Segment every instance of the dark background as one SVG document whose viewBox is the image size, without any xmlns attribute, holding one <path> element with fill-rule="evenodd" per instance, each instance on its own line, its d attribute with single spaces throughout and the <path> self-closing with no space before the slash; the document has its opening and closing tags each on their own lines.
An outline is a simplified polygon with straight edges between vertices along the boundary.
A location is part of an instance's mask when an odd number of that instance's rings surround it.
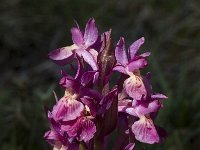
<svg viewBox="0 0 200 150">
<path fill-rule="evenodd" d="M 50 61 L 47 56 L 48 52 L 56 48 L 71 44 L 71 36 L 69 31 L 73 24 L 73 19 L 76 19 L 83 29 L 89 17 L 94 17 L 101 33 L 112 28 L 113 30 L 113 38 L 116 42 L 120 36 L 125 36 L 127 45 L 142 36 L 146 37 L 146 43 L 141 50 L 150 50 L 152 53 L 149 60 L 149 66 L 148 70 L 152 72 L 152 79 L 154 91 L 165 93 L 170 98 L 164 102 L 165 107 L 161 111 L 156 121 L 160 125 L 167 129 L 169 136 L 163 144 L 157 145 L 151 145 L 146 149 L 163 150 L 197 150 L 200 146 L 200 79 L 199 81 L 200 70 L 200 1 L 196 0 L 136 0 L 65 0 L 1 0 L 0 5 L 0 92 L 0 150 L 45 150 L 50 149 L 47 143 L 43 139 L 44 132 L 49 128 L 45 116 L 43 109 L 43 105 L 47 105 L 51 106 L 55 102 L 52 91 L 63 92 L 57 85 L 59 78 L 59 68 Z"/>
</svg>

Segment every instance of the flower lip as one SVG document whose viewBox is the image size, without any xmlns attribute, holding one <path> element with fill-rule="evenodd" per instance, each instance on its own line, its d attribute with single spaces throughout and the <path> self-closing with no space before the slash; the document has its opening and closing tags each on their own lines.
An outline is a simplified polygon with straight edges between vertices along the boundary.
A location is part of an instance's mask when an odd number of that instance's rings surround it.
<svg viewBox="0 0 200 150">
<path fill-rule="evenodd" d="M 139 117 L 141 118 L 137 121 L 133 123 L 135 124 L 132 125 L 132 131 L 135 135 L 135 137 L 138 141 L 150 144 L 159 143 L 160 139 L 157 131 L 154 125 L 152 120 L 150 118 L 146 118 L 144 115 L 143 117 Z"/>
</svg>

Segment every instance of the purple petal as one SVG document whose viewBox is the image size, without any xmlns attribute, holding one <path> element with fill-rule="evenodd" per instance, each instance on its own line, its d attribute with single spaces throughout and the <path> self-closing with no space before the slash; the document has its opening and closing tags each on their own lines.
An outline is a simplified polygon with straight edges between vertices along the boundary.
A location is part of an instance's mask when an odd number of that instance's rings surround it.
<svg viewBox="0 0 200 150">
<path fill-rule="evenodd" d="M 47 131 L 44 135 L 44 138 L 49 144 L 54 145 L 55 143 L 55 141 L 59 141 L 57 134 L 55 131 L 49 130 L 51 131 Z"/>
<path fill-rule="evenodd" d="M 63 124 L 62 129 L 66 131 L 69 137 L 74 137 L 78 136 L 78 133 L 81 127 L 80 123 L 80 119 L 79 118 L 71 122 L 74 123 L 70 125 L 70 123 L 68 126 L 64 125 Z"/>
<path fill-rule="evenodd" d="M 84 35 L 84 39 L 85 45 L 89 46 L 88 47 L 95 43 L 98 37 L 98 32 L 97 28 L 95 24 L 95 20 L 92 18 L 87 22 Z"/>
<path fill-rule="evenodd" d="M 81 57 L 82 56 L 85 61 L 86 62 L 91 66 L 93 70 L 98 70 L 98 68 L 95 56 L 94 56 L 89 52 L 86 50 L 81 50 L 83 49 L 79 50 L 81 49 L 77 50 L 76 49 L 76 53 Z"/>
<path fill-rule="evenodd" d="M 73 129 L 73 127 L 77 121 L 78 119 L 78 118 L 73 120 L 67 121 L 62 121 L 61 124 L 61 129 L 64 131 L 69 132 L 67 131 L 71 130 L 72 127 Z"/>
<path fill-rule="evenodd" d="M 86 105 L 89 107 L 90 113 L 92 116 L 96 116 L 96 113 L 97 109 L 96 111 L 97 107 L 96 109 L 97 105 L 97 101 L 90 97 L 86 96 L 85 96 L 81 98 L 81 101 Z"/>
<path fill-rule="evenodd" d="M 116 65 L 113 69 L 114 70 L 124 74 L 128 74 L 127 73 L 124 66 L 120 65 Z"/>
<path fill-rule="evenodd" d="M 82 141 L 87 142 L 94 137 L 94 135 L 96 132 L 96 127 L 94 123 L 90 120 L 89 119 L 85 119 L 85 120 L 81 122 L 82 130 L 80 134 L 80 140 L 84 140 Z"/>
<path fill-rule="evenodd" d="M 85 88 L 81 88 L 79 94 L 80 97 L 87 96 L 91 97 L 92 98 L 93 98 L 99 102 L 97 103 L 99 103 L 102 97 L 102 95 L 96 90 L 89 88 L 83 87 Z"/>
<path fill-rule="evenodd" d="M 99 104 L 100 104 L 100 109 L 99 107 L 98 113 L 102 113 L 110 108 L 111 104 L 112 104 L 113 100 L 117 95 L 117 88 L 114 89 L 103 97 Z"/>
<path fill-rule="evenodd" d="M 138 117 L 148 114 L 153 113 L 151 112 L 156 112 L 162 107 L 161 103 L 157 100 L 151 101 L 150 102 L 140 101 L 134 102 L 137 100 L 133 100 L 134 101 L 131 103 L 135 103 L 135 106 L 130 107 L 125 110 L 125 112 L 131 115 Z"/>
<path fill-rule="evenodd" d="M 133 150 L 135 146 L 135 143 L 129 143 L 125 148 L 124 150 Z"/>
<path fill-rule="evenodd" d="M 117 44 L 115 51 L 115 55 L 117 62 L 118 63 L 125 66 L 128 62 L 128 59 L 126 53 L 125 44 L 124 39 L 125 38 L 121 37 Z"/>
<path fill-rule="evenodd" d="M 73 43 L 79 46 L 82 45 L 84 41 L 83 42 L 83 37 L 82 33 L 79 28 L 73 27 L 71 30 L 72 37 Z"/>
<path fill-rule="evenodd" d="M 76 74 L 75 79 L 79 79 L 82 75 L 83 71 L 83 64 L 80 58 L 80 56 L 79 58 L 76 54 L 75 57 L 77 61 L 78 68 Z"/>
<path fill-rule="evenodd" d="M 132 59 L 136 56 L 136 54 L 141 46 L 144 42 L 145 40 L 143 36 L 142 38 L 141 38 L 136 41 L 129 47 L 129 52 L 131 60 Z"/>
<path fill-rule="evenodd" d="M 76 47 L 72 45 L 73 46 L 64 47 L 57 49 L 53 51 L 48 54 L 49 58 L 53 60 L 53 61 L 59 65 L 65 65 L 70 59 L 73 54 L 72 52 Z"/>
<path fill-rule="evenodd" d="M 132 131 L 135 135 L 135 138 L 139 141 L 141 142 L 150 144 L 159 143 L 160 139 L 155 127 L 152 120 L 149 118 L 147 118 L 144 116 L 139 119 L 141 120 L 136 121 L 132 126 Z"/>
<path fill-rule="evenodd" d="M 94 76 L 96 72 L 97 71 L 90 71 L 86 72 L 82 75 L 81 82 L 82 85 L 85 86 L 91 82 L 92 81 L 93 81 Z"/>
<path fill-rule="evenodd" d="M 147 92 L 143 82 L 142 77 L 135 75 L 131 75 L 129 78 L 124 81 L 124 87 L 128 95 L 134 99 L 139 100 L 141 100 L 141 98 L 147 95 Z"/>
</svg>

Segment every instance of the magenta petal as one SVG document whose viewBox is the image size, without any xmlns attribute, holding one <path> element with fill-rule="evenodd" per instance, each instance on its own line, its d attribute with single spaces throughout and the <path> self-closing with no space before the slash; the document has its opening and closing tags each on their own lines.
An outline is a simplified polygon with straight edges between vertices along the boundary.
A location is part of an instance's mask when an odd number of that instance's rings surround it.
<svg viewBox="0 0 200 150">
<path fill-rule="evenodd" d="M 75 27 L 71 29 L 71 31 L 73 43 L 79 46 L 82 44 L 83 44 L 83 37 L 82 33 L 79 28 L 75 28 Z"/>
<path fill-rule="evenodd" d="M 66 110 L 65 115 L 63 119 L 63 121 L 67 121 L 75 119 L 80 116 L 81 116 L 81 113 L 84 109 L 84 105 L 80 102 L 76 100 L 70 100 L 66 102 L 65 106 Z"/>
<path fill-rule="evenodd" d="M 135 143 L 130 143 L 123 149 L 126 150 L 133 150 L 135 146 Z"/>
<path fill-rule="evenodd" d="M 89 47 L 90 46 L 95 43 L 98 37 L 98 32 L 97 28 L 95 24 L 95 20 L 92 18 L 90 19 L 89 20 L 86 25 L 84 36 L 85 45 Z"/>
<path fill-rule="evenodd" d="M 147 66 L 147 62 L 146 59 L 142 58 L 139 58 L 139 59 L 131 61 L 128 65 L 128 71 L 133 72 L 136 70 L 141 69 Z"/>
<path fill-rule="evenodd" d="M 128 58 L 127 58 L 125 46 L 125 42 L 123 37 L 121 37 L 117 44 L 115 51 L 115 55 L 117 62 L 118 63 L 125 66 L 128 62 Z"/>
<path fill-rule="evenodd" d="M 82 75 L 81 82 L 82 85 L 85 86 L 91 82 L 92 80 L 93 82 L 94 76 L 96 73 L 96 71 L 89 71 L 87 72 L 86 72 Z"/>
<path fill-rule="evenodd" d="M 139 39 L 132 44 L 129 48 L 129 53 L 132 60 L 136 55 L 136 54 L 141 46 L 144 42 L 145 41 L 144 37 L 143 37 Z"/>
<path fill-rule="evenodd" d="M 64 48 L 60 48 L 53 51 L 48 54 L 49 58 L 53 60 L 53 61 L 59 65 L 65 65 L 69 59 L 70 57 L 70 55 L 71 57 L 73 53 L 72 52 L 72 47 L 62 47 Z"/>
<path fill-rule="evenodd" d="M 80 50 L 76 50 L 76 52 L 81 58 L 82 56 L 84 60 L 91 66 L 93 70 L 98 70 L 98 68 L 97 64 L 96 59 L 91 53 L 86 50 L 80 49 L 82 50 L 78 49 Z"/>
<path fill-rule="evenodd" d="M 79 90 L 80 85 L 79 84 L 76 80 L 69 76 L 66 76 L 62 77 L 59 83 L 62 87 L 69 89 L 74 89 L 72 90 L 78 92 Z"/>
<path fill-rule="evenodd" d="M 132 125 L 132 131 L 135 135 L 135 138 L 139 141 L 141 142 L 150 144 L 159 143 L 160 139 L 155 127 L 152 120 L 149 118 L 147 118 L 144 116 L 142 117 Z"/>
<path fill-rule="evenodd" d="M 66 132 L 68 132 L 73 126 L 77 121 L 79 119 L 73 119 L 75 120 L 66 121 L 61 123 L 61 129 Z"/>
<path fill-rule="evenodd" d="M 142 77 L 134 75 L 131 75 L 129 78 L 124 81 L 124 87 L 128 95 L 134 99 L 139 100 L 143 99 L 141 98 L 147 95 L 147 92 L 143 82 Z"/>
<path fill-rule="evenodd" d="M 81 122 L 82 130 L 80 134 L 80 140 L 84 140 L 82 141 L 87 142 L 94 137 L 94 135 L 96 132 L 96 127 L 94 123 L 90 120 L 88 119 L 86 119 Z"/>
</svg>

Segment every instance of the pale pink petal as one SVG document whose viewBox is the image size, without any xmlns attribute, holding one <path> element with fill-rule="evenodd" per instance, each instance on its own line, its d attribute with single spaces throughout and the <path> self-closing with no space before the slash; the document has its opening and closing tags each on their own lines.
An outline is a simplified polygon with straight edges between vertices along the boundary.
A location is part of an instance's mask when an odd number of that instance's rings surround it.
<svg viewBox="0 0 200 150">
<path fill-rule="evenodd" d="M 53 60 L 53 61 L 59 65 L 65 65 L 71 57 L 69 57 L 73 55 L 73 54 L 72 52 L 75 47 L 73 46 L 67 46 L 69 47 L 64 47 L 57 49 L 53 51 L 48 54 L 49 58 Z"/>
<path fill-rule="evenodd" d="M 142 77 L 135 75 L 131 75 L 129 78 L 124 81 L 124 87 L 128 95 L 134 99 L 138 100 L 142 100 L 140 99 L 148 94 L 147 93 L 145 86 L 143 82 Z"/>
<path fill-rule="evenodd" d="M 154 99 L 160 100 L 165 99 L 169 98 L 168 97 L 162 94 L 158 93 L 151 95 L 151 98 Z"/>
<path fill-rule="evenodd" d="M 98 52 L 94 49 L 89 49 L 88 52 L 89 50 L 89 54 L 90 52 L 93 56 L 96 62 L 97 62 L 97 60 Z"/>
<path fill-rule="evenodd" d="M 138 55 L 142 57 L 146 57 L 150 56 L 151 53 L 149 52 L 145 52 L 145 53 Z"/>
<path fill-rule="evenodd" d="M 65 106 L 66 110 L 65 111 L 65 115 L 63 119 L 63 121 L 67 121 L 76 119 L 77 117 L 81 116 L 81 113 L 84 109 L 84 105 L 80 102 L 76 100 L 70 100 L 66 102 Z"/>
<path fill-rule="evenodd" d="M 141 142 L 150 144 L 159 143 L 160 139 L 155 127 L 152 120 L 149 118 L 147 118 L 144 116 L 142 117 L 132 125 L 132 131 L 134 134 L 136 139 Z"/>
<path fill-rule="evenodd" d="M 141 58 L 134 60 L 129 63 L 128 66 L 128 71 L 131 72 L 135 72 L 133 71 L 138 70 L 146 67 L 147 66 L 147 62 L 146 59 L 142 58 Z"/>
</svg>

